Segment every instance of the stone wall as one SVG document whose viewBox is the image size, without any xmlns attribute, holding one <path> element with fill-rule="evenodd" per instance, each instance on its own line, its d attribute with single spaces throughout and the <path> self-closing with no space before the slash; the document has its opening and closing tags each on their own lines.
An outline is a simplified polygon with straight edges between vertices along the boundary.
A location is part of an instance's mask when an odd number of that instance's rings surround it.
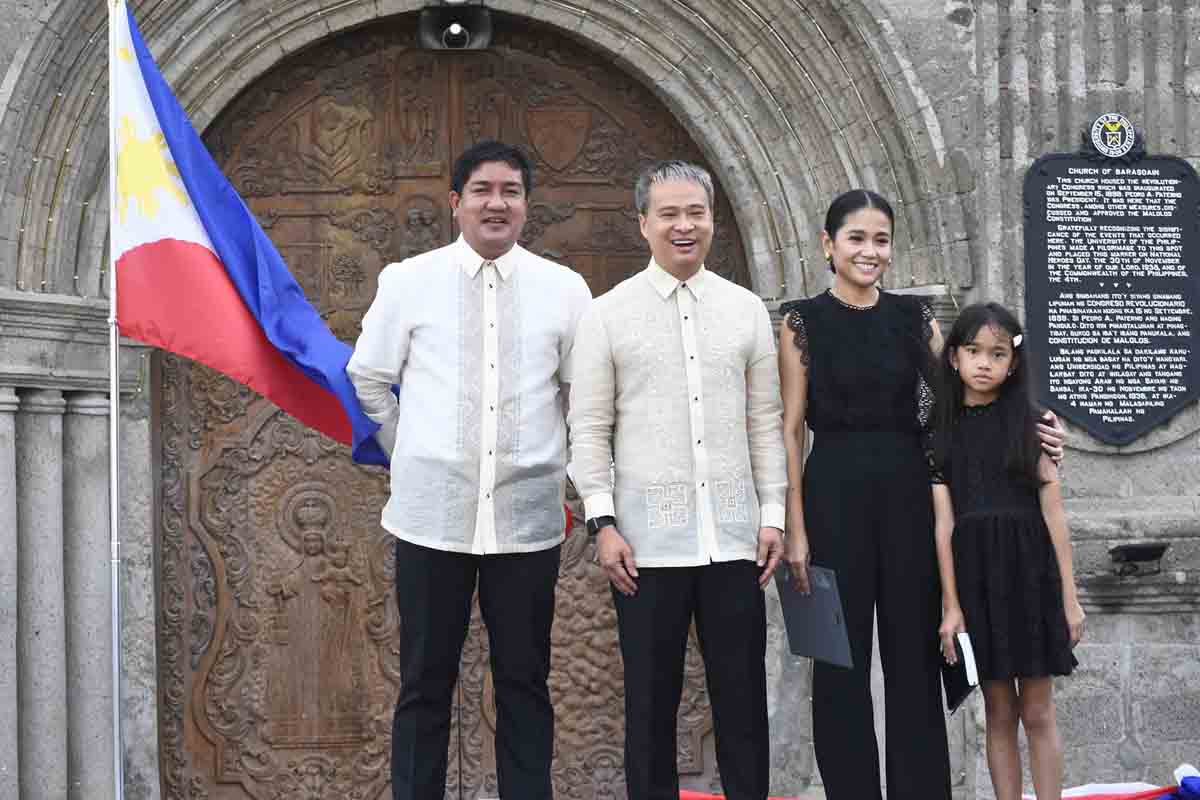
<svg viewBox="0 0 1200 800">
<path fill-rule="evenodd" d="M 1083 126 L 1104 110 L 1121 111 L 1147 132 L 1151 152 L 1184 156 L 1200 168 L 1200 6 L 1191 0 L 816 0 L 644 0 L 497 0 L 486 5 L 543 20 L 585 39 L 658 93 L 704 148 L 733 200 L 757 291 L 769 305 L 825 288 L 816 237 L 826 202 L 852 184 L 874 186 L 896 200 L 899 214 L 897 267 L 888 284 L 960 302 L 986 298 L 1023 303 L 1020 188 L 1025 169 L 1044 151 L 1073 149 Z M 103 697 L 74 670 L 84 664 L 71 638 L 103 641 L 102 602 L 89 605 L 86 620 L 68 623 L 71 584 L 48 588 L 29 582 L 45 557 L 65 582 L 81 567 L 31 545 L 30 519 L 70 538 L 96 526 L 96 511 L 73 516 L 71 498 L 92 497 L 96 474 L 65 467 L 90 452 L 104 380 L 106 196 L 104 0 L 17 0 L 0 21 L 0 522 L 21 555 L 0 573 L 0 658 L 22 658 L 20 671 L 0 660 L 0 729 L 0 788 L 1 797 L 23 782 L 96 774 L 67 756 L 89 724 L 71 714 L 46 722 L 23 712 L 22 698 L 42 689 L 12 679 L 45 663 L 55 692 L 79 691 L 97 699 L 84 716 L 102 719 Z M 1066 473 L 1077 565 L 1090 624 L 1079 674 L 1059 687 L 1069 780 L 1164 779 L 1176 762 L 1200 754 L 1200 621 L 1200 410 L 1195 405 L 1127 449 L 1108 448 L 1075 431 Z M 353 26 L 422 6 L 414 0 L 252 0 L 230 3 L 167 0 L 136 4 L 143 33 L 184 105 L 202 129 L 243 89 L 289 52 Z M 123 356 L 122 513 L 124 529 L 126 778 L 130 798 L 158 797 L 154 630 L 152 396 L 142 355 L 132 348 Z M 776 791 L 802 792 L 815 782 L 807 709 L 807 667 L 785 654 L 776 617 L 772 626 L 771 703 Z M 953 721 L 957 796 L 990 796 L 977 706 Z M 1161 574 L 1139 579 L 1113 577 L 1107 547 L 1144 538 L 1171 542 Z M 45 590 L 67 617 L 53 621 L 54 645 L 30 651 L 30 594 Z M 61 774 L 24 771 L 26 750 L 63 756 Z M 60 486 L 64 498 L 49 509 L 38 480 Z M 21 797 L 59 796 L 28 783 Z"/>
</svg>

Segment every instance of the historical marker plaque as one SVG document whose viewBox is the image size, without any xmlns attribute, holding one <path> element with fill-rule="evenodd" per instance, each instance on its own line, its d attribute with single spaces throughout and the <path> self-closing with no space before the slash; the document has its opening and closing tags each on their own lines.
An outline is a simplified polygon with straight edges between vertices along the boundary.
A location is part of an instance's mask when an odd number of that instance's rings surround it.
<svg viewBox="0 0 1200 800">
<path fill-rule="evenodd" d="M 1197 399 L 1200 381 L 1196 349 L 1200 267 L 1200 181 L 1189 163 L 1174 157 L 1140 155 L 1133 144 L 1133 128 L 1119 115 L 1105 115 L 1092 126 L 1086 153 L 1043 155 L 1027 172 L 1024 188 L 1025 212 L 1026 317 L 1032 362 L 1042 403 L 1103 442 L 1116 445 L 1128 444 Z"/>
</svg>

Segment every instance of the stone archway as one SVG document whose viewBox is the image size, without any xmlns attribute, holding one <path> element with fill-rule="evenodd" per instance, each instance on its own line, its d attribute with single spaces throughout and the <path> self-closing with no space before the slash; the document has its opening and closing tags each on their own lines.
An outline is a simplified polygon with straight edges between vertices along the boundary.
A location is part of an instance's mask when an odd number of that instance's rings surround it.
<svg viewBox="0 0 1200 800">
<path fill-rule="evenodd" d="M 489 8 L 537 20 L 593 45 L 655 93 L 694 138 L 733 198 L 754 290 L 765 299 L 806 295 L 823 286 L 822 264 L 814 254 L 824 208 L 832 194 L 856 184 L 878 188 L 895 200 L 900 211 L 902 253 L 892 274 L 895 285 L 972 285 L 974 271 L 962 242 L 960 199 L 946 188 L 956 177 L 938 121 L 885 12 L 872 1 L 651 0 L 635 4 L 615 0 L 536 2 L 529 0 L 489 0 Z M 0 214 L 0 236 L 10 257 L 0 262 L 0 286 L 86 297 L 103 296 L 107 218 L 103 83 L 105 51 L 100 0 L 47 9 L 47 30 L 18 53 L 0 90 L 0 99 L 15 98 L 0 118 L 0 148 L 12 156 L 0 165 L 0 189 L 12 198 Z M 420 9 L 426 0 L 344 0 L 331 9 L 325 0 L 232 3 L 167 1 L 135 4 L 140 26 L 165 75 L 198 127 L 204 130 L 238 94 L 290 54 L 336 33 L 386 16 Z M 45 65 L 37 60 L 39 51 L 61 54 Z"/>
<path fill-rule="evenodd" d="M 394 652 L 400 624 L 395 610 L 391 539 L 377 524 L 387 489 L 384 473 L 353 466 L 344 448 L 302 427 L 262 399 L 215 372 L 173 356 L 165 356 L 161 372 L 161 520 L 159 665 L 162 775 L 165 797 L 174 800 L 202 790 L 211 798 L 379 797 L 388 784 L 391 710 L 400 680 Z M 337 336 L 352 342 L 384 264 L 449 242 L 455 234 L 446 199 L 452 158 L 468 143 L 488 136 L 522 144 L 535 160 L 535 187 L 523 243 L 580 271 L 597 294 L 644 267 L 647 256 L 632 206 L 631 183 L 643 165 L 663 156 L 703 159 L 695 144 L 653 95 L 588 48 L 545 27 L 497 14 L 493 46 L 485 53 L 430 52 L 415 48 L 415 19 L 410 14 L 337 36 L 281 63 L 239 96 L 209 128 L 207 142 Z M 613 612 L 603 572 L 584 558 L 585 538 L 577 531 L 563 551 L 550 684 L 558 722 L 553 778 L 560 797 L 622 797 L 623 691 Z M 495 721 L 486 637 L 477 613 L 465 649 L 453 727 L 448 797 L 488 797 L 496 794 L 492 741 Z M 679 723 L 681 772 L 706 788 L 716 781 L 703 667 L 693 647 Z M 716 203 L 721 226 L 708 265 L 736 282 L 749 285 L 744 247 L 722 192 Z"/>
</svg>

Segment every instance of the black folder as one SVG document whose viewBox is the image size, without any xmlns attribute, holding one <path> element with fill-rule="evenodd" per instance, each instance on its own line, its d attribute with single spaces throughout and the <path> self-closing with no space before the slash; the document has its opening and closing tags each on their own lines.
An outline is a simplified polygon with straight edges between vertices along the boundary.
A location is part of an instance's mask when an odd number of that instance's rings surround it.
<svg viewBox="0 0 1200 800">
<path fill-rule="evenodd" d="M 966 632 L 957 633 L 954 642 L 958 662 L 954 665 L 947 664 L 943 658 L 941 672 L 947 710 L 951 715 L 959 708 L 979 683 L 977 669 L 969 636 Z"/>
<path fill-rule="evenodd" d="M 774 573 L 780 600 L 790 649 L 793 654 L 820 660 L 850 669 L 853 665 L 836 576 L 833 570 L 815 565 L 809 565 L 810 594 L 804 595 L 796 587 L 787 564 L 782 562 Z"/>
</svg>

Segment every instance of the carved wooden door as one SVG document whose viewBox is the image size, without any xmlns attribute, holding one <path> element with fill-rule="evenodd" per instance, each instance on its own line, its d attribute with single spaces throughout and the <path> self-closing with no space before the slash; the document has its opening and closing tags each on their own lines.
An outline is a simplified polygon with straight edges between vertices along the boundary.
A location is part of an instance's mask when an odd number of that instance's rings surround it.
<svg viewBox="0 0 1200 800">
<path fill-rule="evenodd" d="M 386 473 L 353 465 L 346 448 L 305 428 L 254 393 L 188 360 L 164 354 L 159 371 L 160 458 L 159 669 L 163 797 L 293 800 L 389 797 L 390 724 L 398 683 L 392 539 L 377 524 L 387 490 Z M 523 145 L 535 160 L 535 187 L 523 244 L 582 272 L 597 295 L 644 266 L 647 256 L 632 205 L 632 182 L 640 167 L 658 157 L 700 158 L 696 146 L 651 93 L 581 44 L 530 24 L 499 17 L 493 49 L 479 53 L 432 53 L 415 48 L 415 18 L 401 17 L 358 30 L 297 55 L 256 82 L 215 123 L 205 139 L 337 336 L 352 344 L 384 264 L 447 243 L 456 235 L 446 200 L 452 158 L 472 141 L 491 136 Z M 586 539 L 578 530 L 564 548 L 553 637 L 552 693 L 558 719 L 553 781 L 559 798 L 623 798 L 623 699 L 615 620 L 605 578 L 584 555 Z M 465 649 L 452 733 L 447 798 L 495 796 L 494 708 L 485 634 L 476 611 Z M 711 786 L 716 779 L 702 665 L 692 647 L 680 723 L 680 764 L 691 785 Z M 726 200 L 720 197 L 712 269 L 748 284 L 742 245 Z"/>
</svg>

